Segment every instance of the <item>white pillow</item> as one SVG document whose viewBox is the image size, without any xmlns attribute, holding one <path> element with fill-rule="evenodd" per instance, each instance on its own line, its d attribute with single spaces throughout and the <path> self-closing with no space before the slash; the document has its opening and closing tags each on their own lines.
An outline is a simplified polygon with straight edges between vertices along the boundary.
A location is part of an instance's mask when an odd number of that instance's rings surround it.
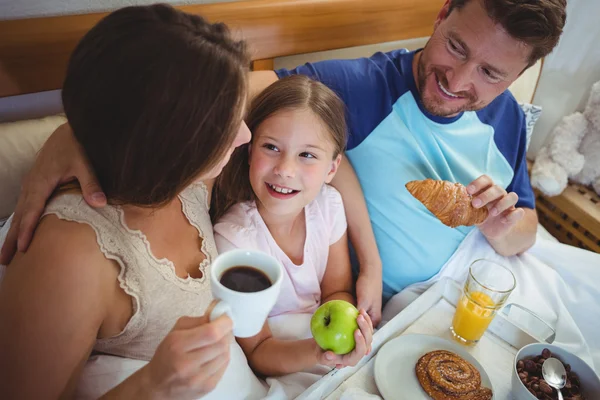
<svg viewBox="0 0 600 400">
<path fill-rule="evenodd" d="M 39 150 L 48 137 L 57 127 L 66 122 L 66 118 L 60 115 L 8 123 L 0 123 L 0 220 L 6 219 L 13 211 L 17 201 L 21 186 L 21 181 L 32 165 Z"/>
</svg>

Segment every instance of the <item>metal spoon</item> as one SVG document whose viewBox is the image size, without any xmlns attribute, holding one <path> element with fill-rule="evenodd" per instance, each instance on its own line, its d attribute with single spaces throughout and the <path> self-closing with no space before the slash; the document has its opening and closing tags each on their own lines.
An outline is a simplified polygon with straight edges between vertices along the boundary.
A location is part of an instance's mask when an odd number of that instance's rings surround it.
<svg viewBox="0 0 600 400">
<path fill-rule="evenodd" d="M 555 358 L 548 358 L 543 364 L 542 369 L 542 373 L 543 377 L 547 384 L 557 390 L 558 394 L 558 399 L 563 400 L 563 397 L 560 389 L 561 389 L 566 385 L 567 376 L 565 368 L 561 361 Z"/>
</svg>

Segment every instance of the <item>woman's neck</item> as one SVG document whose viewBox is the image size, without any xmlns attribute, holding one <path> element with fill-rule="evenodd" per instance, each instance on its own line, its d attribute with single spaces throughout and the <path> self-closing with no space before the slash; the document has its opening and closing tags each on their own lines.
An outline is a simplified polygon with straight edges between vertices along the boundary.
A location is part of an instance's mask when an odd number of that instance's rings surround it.
<svg viewBox="0 0 600 400">
<path fill-rule="evenodd" d="M 157 207 L 144 207 L 127 204 L 120 206 L 124 213 L 126 222 L 129 227 L 133 228 L 133 226 L 150 226 L 154 224 L 152 222 L 162 218 L 173 212 L 175 208 L 181 209 L 181 205 L 178 197 L 177 197 L 167 203 Z"/>
</svg>

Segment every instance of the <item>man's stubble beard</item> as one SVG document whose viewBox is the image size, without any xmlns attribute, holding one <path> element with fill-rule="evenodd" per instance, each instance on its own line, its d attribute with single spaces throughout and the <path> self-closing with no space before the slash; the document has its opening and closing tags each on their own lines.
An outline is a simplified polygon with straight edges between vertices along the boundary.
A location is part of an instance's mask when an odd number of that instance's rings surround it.
<svg viewBox="0 0 600 400">
<path fill-rule="evenodd" d="M 476 111 L 482 109 L 484 106 L 477 105 L 477 99 L 473 99 L 473 96 L 468 93 L 461 92 L 460 95 L 469 99 L 469 102 L 454 109 L 447 110 L 444 106 L 446 102 L 440 99 L 425 99 L 423 93 L 424 93 L 427 79 L 430 75 L 434 75 L 435 84 L 437 85 L 437 78 L 435 75 L 435 70 L 433 69 L 427 73 L 425 69 L 425 62 L 423 58 L 423 54 L 419 57 L 417 69 L 418 73 L 417 87 L 419 92 L 420 100 L 424 107 L 430 114 L 441 117 L 449 117 L 465 111 Z M 447 87 L 447 82 L 442 82 L 443 86 Z"/>
</svg>

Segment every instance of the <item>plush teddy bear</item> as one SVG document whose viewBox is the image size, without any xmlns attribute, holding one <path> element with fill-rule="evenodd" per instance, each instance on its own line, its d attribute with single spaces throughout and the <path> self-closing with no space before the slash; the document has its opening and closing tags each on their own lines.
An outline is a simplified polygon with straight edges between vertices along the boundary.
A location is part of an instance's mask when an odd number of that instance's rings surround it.
<svg viewBox="0 0 600 400">
<path fill-rule="evenodd" d="M 600 80 L 593 85 L 584 113 L 576 112 L 563 118 L 551 134 L 549 140 L 545 146 L 541 148 L 536 158 L 531 175 L 532 185 L 547 195 L 552 197 L 559 194 L 567 187 L 568 179 L 586 185 L 591 185 L 598 194 L 600 194 Z"/>
</svg>

